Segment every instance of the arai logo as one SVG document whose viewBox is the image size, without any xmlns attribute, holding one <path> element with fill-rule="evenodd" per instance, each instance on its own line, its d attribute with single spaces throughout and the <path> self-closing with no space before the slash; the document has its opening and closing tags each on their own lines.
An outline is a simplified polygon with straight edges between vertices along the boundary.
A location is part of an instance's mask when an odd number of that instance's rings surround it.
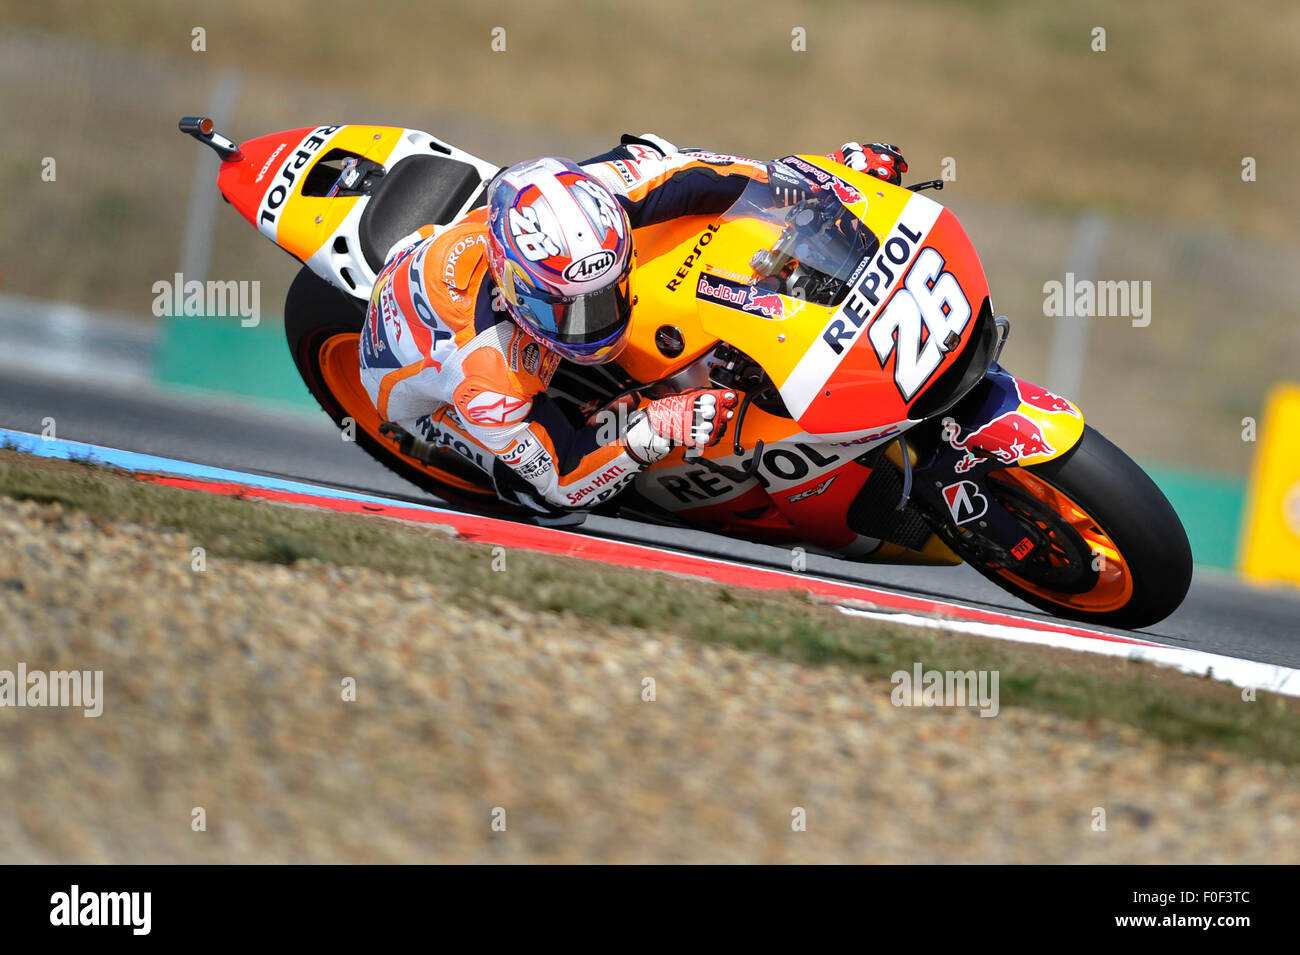
<svg viewBox="0 0 1300 955">
<path fill-rule="evenodd" d="M 613 265 L 615 261 L 615 252 L 608 250 L 602 250 L 584 257 L 570 264 L 563 272 L 565 279 L 572 281 L 585 281 L 596 278 L 608 271 Z"/>
</svg>

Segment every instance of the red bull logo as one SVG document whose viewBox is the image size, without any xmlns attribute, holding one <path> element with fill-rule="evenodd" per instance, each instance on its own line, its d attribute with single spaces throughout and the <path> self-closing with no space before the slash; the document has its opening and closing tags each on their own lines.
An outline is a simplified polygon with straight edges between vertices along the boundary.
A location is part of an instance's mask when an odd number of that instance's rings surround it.
<svg viewBox="0 0 1300 955">
<path fill-rule="evenodd" d="M 1015 386 L 1020 399 L 1023 403 L 1040 410 L 1053 413 L 1067 413 L 1078 418 L 1079 412 L 1068 400 L 1059 395 L 1033 384 L 1019 379 L 1015 379 Z"/>
<path fill-rule="evenodd" d="M 777 293 L 745 283 L 730 280 L 708 272 L 702 272 L 696 290 L 696 297 L 770 319 L 784 319 L 797 312 L 803 305 L 798 300 L 788 299 Z"/>
<path fill-rule="evenodd" d="M 965 473 L 978 464 L 982 457 L 992 457 L 1004 464 L 1013 464 L 1023 458 L 1038 455 L 1054 454 L 1055 450 L 1047 441 L 1040 426 L 1026 415 L 1014 411 L 1002 414 L 963 437 L 958 437 L 960 429 L 953 421 L 945 426 L 943 437 L 951 447 L 966 452 L 953 468 L 958 473 Z"/>
<path fill-rule="evenodd" d="M 785 318 L 785 303 L 779 294 L 770 292 L 762 293 L 757 288 L 751 287 L 749 293 L 749 297 L 742 307 L 747 311 L 756 311 L 768 318 Z"/>
<path fill-rule="evenodd" d="M 862 201 L 863 197 L 859 190 L 852 186 L 838 179 L 833 179 L 830 184 L 831 187 L 839 201 L 845 205 L 851 205 Z"/>
<path fill-rule="evenodd" d="M 748 308 L 749 299 L 756 290 L 749 286 L 745 286 L 722 279 L 712 279 L 708 273 L 701 273 L 696 292 L 697 297 L 708 298 L 733 307 Z"/>
</svg>

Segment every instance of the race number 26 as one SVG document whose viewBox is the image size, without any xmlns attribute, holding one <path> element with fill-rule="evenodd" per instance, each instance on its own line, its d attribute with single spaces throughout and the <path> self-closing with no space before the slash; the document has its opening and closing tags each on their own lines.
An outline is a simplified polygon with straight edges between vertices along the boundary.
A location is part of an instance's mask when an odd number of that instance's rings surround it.
<svg viewBox="0 0 1300 955">
<path fill-rule="evenodd" d="M 885 309 L 870 326 L 868 336 L 883 367 L 891 353 L 896 355 L 894 379 L 903 399 L 909 402 L 931 377 L 942 362 L 945 351 L 942 344 L 954 333 L 960 335 L 971 317 L 970 305 L 959 283 L 951 272 L 945 271 L 945 260 L 935 249 L 927 247 L 919 253 L 905 280 L 904 285 L 892 298 Z"/>
</svg>

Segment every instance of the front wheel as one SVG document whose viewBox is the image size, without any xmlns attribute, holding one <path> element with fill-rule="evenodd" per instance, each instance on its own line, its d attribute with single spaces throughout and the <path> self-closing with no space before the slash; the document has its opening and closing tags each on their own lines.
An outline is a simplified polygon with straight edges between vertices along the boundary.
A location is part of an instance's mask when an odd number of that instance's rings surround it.
<svg viewBox="0 0 1300 955">
<path fill-rule="evenodd" d="M 1080 442 L 1065 455 L 1040 465 L 1002 469 L 989 474 L 988 489 L 996 505 L 1007 508 L 1024 526 L 1035 547 L 1032 557 L 1013 570 L 998 564 L 971 534 L 949 534 L 949 544 L 981 574 L 1032 605 L 1059 616 L 1129 629 L 1151 626 L 1178 608 L 1189 589 L 1192 572 L 1191 549 L 1182 523 L 1163 494 L 1140 467 L 1095 429 L 1086 426 Z"/>
</svg>

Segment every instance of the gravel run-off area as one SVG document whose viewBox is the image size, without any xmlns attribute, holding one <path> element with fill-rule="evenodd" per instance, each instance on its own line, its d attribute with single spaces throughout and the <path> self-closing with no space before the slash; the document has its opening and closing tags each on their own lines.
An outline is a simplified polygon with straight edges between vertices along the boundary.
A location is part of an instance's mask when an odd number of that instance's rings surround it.
<svg viewBox="0 0 1300 955">
<path fill-rule="evenodd" d="M 0 707 L 0 862 L 1300 862 L 1300 790 L 1293 771 L 1226 753 L 1181 755 L 1130 729 L 1005 707 L 991 720 L 971 710 L 892 706 L 889 683 L 838 665 L 811 666 L 646 629 L 603 628 L 568 614 L 531 611 L 497 592 L 472 609 L 446 604 L 428 581 L 307 560 L 285 565 L 208 558 L 204 570 L 193 570 L 193 540 L 136 524 L 99 524 L 60 505 L 0 500 L 0 668 L 103 670 L 103 714 L 95 719 L 73 709 Z M 207 828 L 193 828 L 200 806 Z"/>
</svg>

